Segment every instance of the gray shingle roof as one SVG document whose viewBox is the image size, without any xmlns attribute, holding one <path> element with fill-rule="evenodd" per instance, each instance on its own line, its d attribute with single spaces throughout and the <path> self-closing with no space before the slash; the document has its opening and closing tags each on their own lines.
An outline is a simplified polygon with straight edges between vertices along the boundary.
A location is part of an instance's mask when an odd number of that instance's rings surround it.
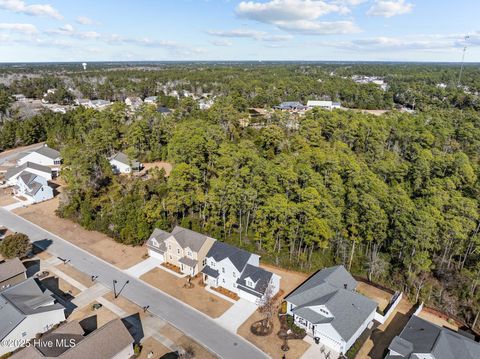
<svg viewBox="0 0 480 359">
<path fill-rule="evenodd" d="M 313 323 L 324 318 L 319 317 L 317 312 L 312 310 L 308 311 L 303 309 L 323 305 L 328 309 L 333 316 L 331 324 L 344 340 L 348 341 L 365 321 L 376 309 L 377 303 L 353 291 L 356 287 L 357 283 L 354 279 L 343 266 L 336 266 L 321 270 L 311 277 L 285 298 L 288 302 L 293 303 L 296 307 L 295 312 L 303 318 Z M 302 308 L 302 315 L 298 314 Z"/>
<path fill-rule="evenodd" d="M 8 169 L 5 175 L 5 179 L 9 179 L 14 176 L 21 172 L 30 168 L 33 169 L 46 173 L 51 175 L 52 170 L 49 167 L 30 162 L 26 162 L 26 163 L 16 167 Z"/>
<path fill-rule="evenodd" d="M 389 347 L 390 350 L 400 354 L 405 358 L 416 359 L 415 353 L 431 354 L 438 359 L 476 359 L 480 358 L 480 344 L 460 334 L 449 329 L 440 327 L 414 315 L 411 318 L 399 336 L 395 337 Z M 392 354 L 390 357 L 395 358 Z"/>
<path fill-rule="evenodd" d="M 181 263 L 190 267 L 195 267 L 198 262 L 198 261 L 195 260 L 187 257 L 183 257 L 178 260 Z"/>
<path fill-rule="evenodd" d="M 54 298 L 52 293 L 47 290 L 43 291 L 32 277 L 16 285 L 6 289 L 0 292 L 0 323 L 0 340 L 2 339 L 22 322 L 28 315 L 56 310 L 65 308 L 58 303 L 50 304 Z"/>
<path fill-rule="evenodd" d="M 176 240 L 179 245 L 183 248 L 190 248 L 192 251 L 197 252 L 200 250 L 209 237 L 205 235 L 191 230 L 176 226 L 173 230 L 171 234 Z"/>
<path fill-rule="evenodd" d="M 230 258 L 229 259 L 239 272 L 242 272 L 246 265 L 252 254 L 244 250 L 220 241 L 216 241 L 212 246 L 207 255 L 207 258 L 213 258 L 217 262 L 219 262 L 226 258 Z"/>
<path fill-rule="evenodd" d="M 22 262 L 21 262 L 19 258 L 13 258 L 15 259 L 6 260 L 2 262 L 0 262 L 0 282 L 2 282 L 14 277 L 26 271 L 26 269 Z"/>
<path fill-rule="evenodd" d="M 273 274 L 271 272 L 267 271 L 262 268 L 247 264 L 241 276 L 237 281 L 238 288 L 247 292 L 254 291 L 256 295 L 261 297 L 265 292 L 269 284 L 271 278 Z M 251 278 L 255 284 L 254 288 L 247 286 L 246 283 L 247 278 Z"/>
<path fill-rule="evenodd" d="M 130 166 L 134 169 L 138 169 L 140 167 L 140 163 L 138 161 L 134 160 L 130 160 L 128 156 L 124 153 L 123 152 L 119 152 L 110 158 L 110 160 L 115 160 L 126 165 Z"/>
<path fill-rule="evenodd" d="M 216 270 L 212 268 L 207 265 L 200 271 L 208 276 L 214 278 L 218 278 L 219 274 L 220 273 Z"/>
<path fill-rule="evenodd" d="M 53 160 L 60 158 L 60 152 L 47 146 L 43 146 L 33 152 L 36 152 Z"/>
</svg>

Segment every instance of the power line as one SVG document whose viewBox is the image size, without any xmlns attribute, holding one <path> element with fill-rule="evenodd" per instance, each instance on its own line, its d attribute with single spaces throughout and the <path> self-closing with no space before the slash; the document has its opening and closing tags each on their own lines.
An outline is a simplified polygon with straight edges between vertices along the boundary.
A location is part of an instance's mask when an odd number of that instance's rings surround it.
<svg viewBox="0 0 480 359">
<path fill-rule="evenodd" d="M 462 56 L 461 67 L 458 79 L 457 86 L 458 87 L 459 87 L 461 83 L 461 79 L 464 67 L 465 54 L 467 49 L 467 40 L 471 37 L 468 35 L 467 34 L 464 38 L 465 44 L 463 50 Z"/>
</svg>

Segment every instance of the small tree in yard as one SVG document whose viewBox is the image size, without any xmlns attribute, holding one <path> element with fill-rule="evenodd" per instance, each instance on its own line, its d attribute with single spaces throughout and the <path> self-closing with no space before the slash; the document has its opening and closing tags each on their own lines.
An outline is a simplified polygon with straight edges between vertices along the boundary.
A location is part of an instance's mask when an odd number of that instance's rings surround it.
<svg viewBox="0 0 480 359">
<path fill-rule="evenodd" d="M 257 304 L 259 308 L 260 313 L 265 316 L 264 322 L 264 326 L 269 329 L 272 324 L 272 319 L 275 314 L 275 302 L 273 292 L 273 287 L 270 283 L 267 288 L 263 297 L 257 300 Z"/>
<path fill-rule="evenodd" d="M 2 256 L 8 259 L 17 257 L 21 258 L 26 256 L 31 250 L 32 246 L 28 237 L 28 236 L 22 233 L 17 233 L 12 235 L 6 236 L 0 243 L 0 252 Z"/>
</svg>

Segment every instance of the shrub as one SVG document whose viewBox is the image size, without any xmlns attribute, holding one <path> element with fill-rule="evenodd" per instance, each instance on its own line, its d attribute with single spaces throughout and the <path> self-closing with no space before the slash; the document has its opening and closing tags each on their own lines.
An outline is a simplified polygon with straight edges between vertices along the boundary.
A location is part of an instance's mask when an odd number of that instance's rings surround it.
<svg viewBox="0 0 480 359">
<path fill-rule="evenodd" d="M 17 257 L 21 258 L 26 256 L 31 250 L 32 246 L 28 237 L 28 236 L 22 233 L 17 233 L 12 235 L 6 236 L 0 243 L 0 252 L 2 256 L 8 259 Z"/>
</svg>

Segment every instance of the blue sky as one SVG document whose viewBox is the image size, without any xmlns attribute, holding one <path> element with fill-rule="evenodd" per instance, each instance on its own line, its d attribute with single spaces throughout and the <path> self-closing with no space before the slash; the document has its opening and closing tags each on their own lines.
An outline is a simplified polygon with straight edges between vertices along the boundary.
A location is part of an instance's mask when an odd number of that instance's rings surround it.
<svg viewBox="0 0 480 359">
<path fill-rule="evenodd" d="M 0 62 L 34 61 L 189 60 L 320 60 L 421 61 L 457 61 L 461 59 L 465 36 L 469 35 L 466 61 L 480 61 L 480 27 L 477 20 L 480 9 L 480 2 L 475 0 L 252 0 L 245 1 L 223 0 L 93 0 L 73 1 L 69 0 L 0 0 Z"/>
</svg>

